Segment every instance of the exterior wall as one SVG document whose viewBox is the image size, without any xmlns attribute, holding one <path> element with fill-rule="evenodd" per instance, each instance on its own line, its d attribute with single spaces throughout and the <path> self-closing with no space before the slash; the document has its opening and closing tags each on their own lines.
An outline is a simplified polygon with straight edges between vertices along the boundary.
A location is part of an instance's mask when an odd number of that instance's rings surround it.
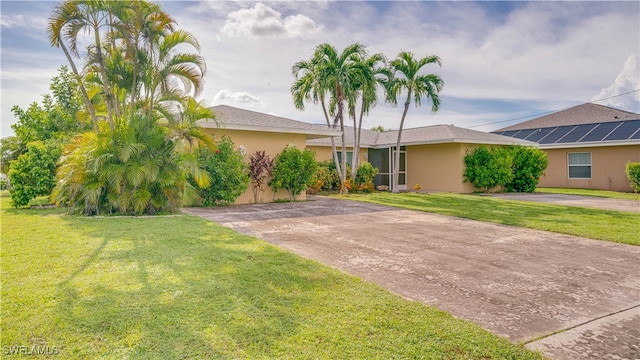
<svg viewBox="0 0 640 360">
<path fill-rule="evenodd" d="M 407 188 L 410 192 L 416 184 L 420 184 L 422 190 L 466 193 L 470 193 L 474 191 L 474 187 L 469 183 L 463 183 L 464 161 L 463 162 L 466 148 L 473 148 L 477 146 L 473 145 L 456 143 L 448 143 L 446 144 L 439 144 L 407 146 L 406 152 L 407 160 Z"/>
<path fill-rule="evenodd" d="M 316 161 L 328 161 L 333 159 L 331 151 L 331 146 L 307 146 L 307 150 L 308 149 L 316 153 Z M 360 147 L 360 164 L 367 160 L 368 148 Z M 351 147 L 347 147 L 347 152 L 352 152 L 353 148 Z M 341 146 L 337 146 L 337 150 L 341 152 Z"/>
<path fill-rule="evenodd" d="M 213 136 L 217 142 L 223 135 L 228 136 L 234 143 L 236 147 L 244 146 L 246 149 L 247 162 L 250 154 L 263 150 L 273 158 L 279 153 L 288 145 L 293 144 L 299 148 L 304 150 L 306 143 L 306 136 L 302 134 L 276 133 L 219 129 L 205 129 L 205 131 Z M 284 190 L 280 190 L 275 194 L 268 186 L 262 198 L 263 202 L 269 202 L 280 199 L 288 199 L 288 193 Z M 248 204 L 254 202 L 253 193 L 250 183 L 247 189 L 236 201 L 235 204 Z M 306 200 L 306 195 L 304 192 L 298 196 L 298 200 Z"/>
<path fill-rule="evenodd" d="M 629 145 L 627 146 L 593 147 L 587 148 L 543 149 L 548 155 L 549 164 L 544 175 L 540 180 L 539 187 L 547 187 L 578 188 L 596 189 L 631 192 L 632 190 L 625 172 L 625 166 L 628 161 L 640 162 L 640 145 Z M 591 152 L 592 175 L 591 179 L 569 179 L 568 174 L 568 153 L 573 153 L 576 152 Z"/>
</svg>

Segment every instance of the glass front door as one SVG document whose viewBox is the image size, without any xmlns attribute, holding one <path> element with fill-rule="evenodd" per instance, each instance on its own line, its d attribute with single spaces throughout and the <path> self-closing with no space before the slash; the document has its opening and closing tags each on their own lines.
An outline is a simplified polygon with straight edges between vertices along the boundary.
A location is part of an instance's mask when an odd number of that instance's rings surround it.
<svg viewBox="0 0 640 360">
<path fill-rule="evenodd" d="M 368 161 L 379 170 L 378 174 L 374 177 L 374 183 L 376 186 L 383 185 L 389 186 L 390 190 L 392 185 L 394 154 L 395 156 L 395 148 L 375 149 L 369 149 L 368 154 Z M 401 149 L 400 154 L 399 189 L 402 190 L 406 189 L 406 150 L 404 146 Z"/>
</svg>

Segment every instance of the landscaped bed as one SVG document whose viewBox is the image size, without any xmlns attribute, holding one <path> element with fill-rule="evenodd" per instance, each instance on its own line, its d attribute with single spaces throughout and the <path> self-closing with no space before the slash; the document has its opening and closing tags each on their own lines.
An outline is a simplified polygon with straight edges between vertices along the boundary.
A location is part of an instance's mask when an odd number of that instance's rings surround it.
<svg viewBox="0 0 640 360">
<path fill-rule="evenodd" d="M 56 352 L 63 358 L 412 358 L 439 359 L 533 359 L 542 357 L 491 334 L 472 324 L 430 307 L 398 297 L 381 288 L 312 261 L 302 259 L 267 243 L 195 217 L 183 216 L 135 218 L 90 218 L 68 215 L 59 209 L 10 209 L 7 196 L 2 198 L 2 346 L 5 353 L 20 346 L 26 346 L 28 350 Z"/>
<path fill-rule="evenodd" d="M 556 205 L 514 200 L 509 200 L 473 195 L 442 193 L 427 194 L 417 193 L 404 193 L 396 194 L 383 192 L 368 194 L 348 194 L 348 199 L 368 202 L 440 214 L 496 223 L 523 227 L 627 244 L 640 245 L 640 237 L 637 232 L 640 225 L 640 214 L 634 213 Z"/>
</svg>

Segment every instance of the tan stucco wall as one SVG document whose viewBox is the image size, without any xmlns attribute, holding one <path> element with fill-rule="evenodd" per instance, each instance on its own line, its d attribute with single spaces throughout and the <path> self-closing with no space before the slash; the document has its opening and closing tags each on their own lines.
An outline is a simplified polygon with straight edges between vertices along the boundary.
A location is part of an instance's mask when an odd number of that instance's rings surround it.
<svg viewBox="0 0 640 360">
<path fill-rule="evenodd" d="M 227 129 L 206 129 L 205 131 L 214 137 L 217 142 L 223 135 L 229 136 L 238 149 L 242 144 L 246 149 L 246 160 L 248 163 L 248 156 L 253 153 L 264 150 L 269 155 L 273 158 L 279 153 L 288 145 L 293 144 L 299 148 L 304 150 L 306 143 L 306 136 L 302 134 L 274 133 L 254 131 L 226 130 Z M 275 194 L 268 186 L 263 196 L 263 202 L 269 202 L 280 199 L 288 199 L 288 193 L 284 190 L 280 190 Z M 236 200 L 235 204 L 246 204 L 254 202 L 253 193 L 249 183 L 247 191 Z M 303 193 L 298 196 L 297 200 L 305 200 L 307 194 Z"/>
<path fill-rule="evenodd" d="M 474 191 L 473 185 L 463 182 L 464 163 L 463 159 L 467 148 L 477 147 L 475 145 L 452 143 L 447 144 L 439 144 L 408 146 L 406 151 L 407 161 L 407 189 L 412 191 L 416 184 L 420 184 L 422 190 L 431 191 L 436 191 L 470 193 Z"/>
<path fill-rule="evenodd" d="M 562 149 L 543 149 L 548 155 L 549 164 L 538 186 L 543 187 L 582 188 L 597 189 L 619 191 L 632 191 L 625 173 L 625 166 L 628 161 L 636 162 L 640 161 L 640 145 L 630 145 L 628 146 L 617 146 L 584 148 Z M 592 179 L 569 179 L 568 174 L 568 153 L 572 152 L 590 152 L 592 164 Z"/>
<path fill-rule="evenodd" d="M 316 153 L 316 161 L 327 161 L 333 159 L 331 146 L 307 146 L 307 150 L 308 149 Z M 360 148 L 360 163 L 367 161 L 368 149 L 366 148 Z M 347 152 L 352 152 L 354 148 L 350 147 L 347 147 Z M 341 146 L 337 145 L 337 151 L 341 151 Z"/>
</svg>

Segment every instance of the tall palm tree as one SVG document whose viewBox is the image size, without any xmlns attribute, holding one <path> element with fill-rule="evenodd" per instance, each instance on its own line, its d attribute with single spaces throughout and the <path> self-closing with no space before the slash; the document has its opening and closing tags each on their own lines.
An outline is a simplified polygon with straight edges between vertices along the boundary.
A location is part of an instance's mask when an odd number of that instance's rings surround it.
<svg viewBox="0 0 640 360">
<path fill-rule="evenodd" d="M 98 122 L 95 109 L 90 99 L 82 77 L 74 61 L 72 56 L 64 42 L 64 38 L 63 33 L 64 29 L 76 15 L 76 4 L 71 1 L 65 1 L 58 4 L 54 9 L 51 16 L 48 21 L 47 31 L 51 46 L 62 49 L 70 65 L 79 87 L 86 107 L 89 112 L 94 128 L 97 132 L 98 126 Z"/>
<path fill-rule="evenodd" d="M 402 51 L 390 65 L 393 77 L 389 83 L 388 100 L 394 104 L 397 104 L 397 98 L 402 91 L 406 91 L 407 95 L 399 127 L 394 159 L 392 192 L 399 192 L 398 184 L 400 164 L 400 148 L 403 126 L 412 98 L 416 106 L 420 106 L 423 97 L 427 97 L 432 103 L 431 112 L 436 113 L 439 109 L 440 103 L 439 94 L 443 87 L 444 83 L 442 79 L 436 74 L 419 74 L 420 70 L 425 66 L 429 64 L 436 64 L 441 66 L 441 61 L 438 56 L 432 55 L 417 60 L 412 52 Z"/>
<path fill-rule="evenodd" d="M 361 76 L 361 67 L 356 60 L 367 57 L 366 49 L 364 45 L 357 43 L 352 44 L 348 46 L 340 53 L 331 45 L 327 43 L 323 43 L 316 48 L 313 58 L 314 63 L 317 67 L 319 79 L 318 81 L 326 88 L 331 95 L 330 104 L 330 112 L 334 117 L 334 125 L 339 124 L 342 134 L 341 138 L 342 144 L 342 163 L 341 192 L 348 191 L 345 187 L 347 162 L 346 141 L 344 133 L 344 115 L 346 102 L 353 100 L 357 91 L 358 78 Z"/>
<path fill-rule="evenodd" d="M 304 102 L 307 101 L 316 105 L 320 103 L 326 123 L 329 128 L 334 128 L 327 109 L 326 98 L 329 88 L 321 82 L 321 78 L 319 72 L 319 68 L 312 59 L 307 61 L 299 61 L 292 66 L 292 74 L 296 79 L 290 89 L 295 107 L 300 110 L 305 110 Z M 339 163 L 335 141 L 334 137 L 330 137 L 332 149 L 332 154 L 338 175 L 342 180 L 342 169 Z"/>
<path fill-rule="evenodd" d="M 353 119 L 354 125 L 354 140 L 353 157 L 351 177 L 355 179 L 359 162 L 360 144 L 363 120 L 364 116 L 369 114 L 370 109 L 374 107 L 377 103 L 378 96 L 377 92 L 378 84 L 384 87 L 391 75 L 389 70 L 386 66 L 386 57 L 382 54 L 378 53 L 366 58 L 357 60 L 359 67 L 360 75 L 355 86 L 356 91 L 353 100 L 356 100 L 350 103 L 351 108 L 350 113 Z M 360 110 L 356 118 L 356 102 L 360 100 Z"/>
</svg>

